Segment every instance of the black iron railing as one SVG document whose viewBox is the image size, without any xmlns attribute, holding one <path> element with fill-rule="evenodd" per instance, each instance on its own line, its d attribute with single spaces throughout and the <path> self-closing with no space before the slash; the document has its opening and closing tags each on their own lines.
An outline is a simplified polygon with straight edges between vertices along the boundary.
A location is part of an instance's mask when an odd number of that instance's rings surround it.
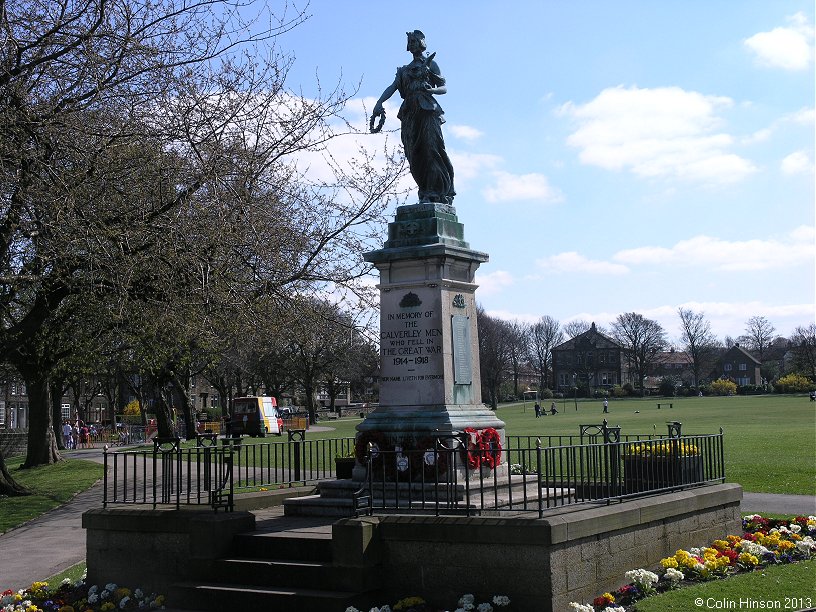
<svg viewBox="0 0 816 612">
<path fill-rule="evenodd" d="M 581 426 L 581 436 L 506 437 L 503 449 L 496 445 L 481 448 L 472 444 L 465 433 L 438 437 L 432 450 L 381 450 L 372 446 L 364 460 L 366 475 L 355 495 L 357 510 L 362 513 L 389 512 L 418 512 L 440 514 L 480 514 L 510 511 L 543 513 L 547 509 L 578 503 L 609 503 L 644 494 L 725 481 L 722 431 L 709 435 L 681 435 L 679 423 L 672 422 L 667 435 L 620 436 L 620 430 L 604 424 Z M 196 446 L 183 446 L 179 438 L 153 439 L 153 448 L 105 451 L 104 505 L 114 504 L 187 505 L 207 505 L 232 511 L 235 493 L 308 484 L 334 478 L 334 459 L 354 452 L 354 438 L 307 440 L 302 430 L 293 430 L 284 442 L 254 443 L 207 434 L 199 435 Z"/>
<path fill-rule="evenodd" d="M 632 497 L 725 481 L 723 446 L 723 434 L 680 436 L 655 437 L 643 436 L 640 440 L 616 441 L 612 435 L 607 442 L 545 446 L 537 438 L 534 448 L 512 448 L 512 437 L 505 448 L 475 449 L 469 447 L 465 438 L 441 442 L 434 451 L 373 451 L 368 459 L 366 498 L 368 513 L 393 512 L 413 512 L 443 514 L 491 514 L 503 512 L 534 512 L 541 516 L 545 510 L 573 504 L 590 503 L 608 504 Z"/>
<path fill-rule="evenodd" d="M 232 497 L 237 492 L 303 485 L 334 477 L 334 457 L 352 454 L 354 447 L 354 438 L 306 440 L 303 430 L 291 430 L 286 442 L 248 443 L 240 438 L 219 438 L 214 434 L 199 434 L 195 446 L 182 446 L 180 438 L 153 438 L 153 448 L 113 450 L 106 448 L 104 456 L 105 469 L 103 505 L 115 504 L 182 505 L 210 505 L 232 509 Z"/>
</svg>

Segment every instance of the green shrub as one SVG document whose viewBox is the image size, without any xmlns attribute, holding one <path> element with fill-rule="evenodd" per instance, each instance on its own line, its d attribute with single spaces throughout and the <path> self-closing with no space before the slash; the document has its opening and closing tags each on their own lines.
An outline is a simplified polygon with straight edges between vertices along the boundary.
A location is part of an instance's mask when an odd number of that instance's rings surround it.
<svg viewBox="0 0 816 612">
<path fill-rule="evenodd" d="M 611 392 L 612 396 L 618 398 L 623 397 L 626 395 L 626 391 L 620 386 L 616 385 L 612 387 Z"/>
<path fill-rule="evenodd" d="M 721 379 L 710 383 L 711 394 L 716 395 L 723 396 L 730 395 L 735 395 L 737 391 L 737 386 L 735 382 L 725 379 Z"/>
<path fill-rule="evenodd" d="M 541 399 L 552 399 L 553 397 L 553 391 L 548 388 L 544 388 L 539 391 L 539 395 Z"/>
<path fill-rule="evenodd" d="M 797 373 L 793 373 L 784 376 L 777 380 L 774 386 L 777 393 L 795 393 L 806 392 L 816 390 L 816 385 L 809 379 L 805 376 Z"/>
</svg>

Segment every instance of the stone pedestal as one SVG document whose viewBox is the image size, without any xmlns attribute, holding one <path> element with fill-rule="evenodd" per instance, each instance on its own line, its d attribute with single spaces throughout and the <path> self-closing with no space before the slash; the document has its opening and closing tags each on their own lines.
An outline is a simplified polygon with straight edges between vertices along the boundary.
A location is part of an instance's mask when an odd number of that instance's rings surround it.
<svg viewBox="0 0 816 612">
<path fill-rule="evenodd" d="M 380 404 L 357 428 L 361 435 L 378 435 L 392 446 L 410 450 L 426 445 L 430 437 L 461 432 L 466 428 L 480 429 L 495 428 L 504 442 L 504 423 L 482 403 L 474 277 L 479 265 L 489 259 L 487 254 L 470 249 L 453 205 L 424 203 L 399 207 L 394 222 L 389 224 L 388 238 L 382 249 L 366 253 L 365 258 L 379 269 L 381 306 L 380 329 L 381 353 Z M 354 477 L 363 477 L 359 468 Z"/>
</svg>

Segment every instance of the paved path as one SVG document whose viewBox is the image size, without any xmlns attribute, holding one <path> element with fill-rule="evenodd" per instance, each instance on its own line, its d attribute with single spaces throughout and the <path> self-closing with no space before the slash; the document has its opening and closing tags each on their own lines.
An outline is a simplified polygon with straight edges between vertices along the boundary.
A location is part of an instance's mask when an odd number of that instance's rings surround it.
<svg viewBox="0 0 816 612">
<path fill-rule="evenodd" d="M 0 591 L 10 588 L 15 590 L 29 586 L 33 580 L 40 580 L 61 572 L 85 559 L 86 536 L 81 524 L 82 513 L 89 509 L 102 507 L 102 484 L 98 483 L 62 506 L 9 532 L 0 536 Z M 742 513 L 764 513 L 806 515 L 816 515 L 816 496 L 745 493 L 741 507 Z M 65 455 L 102 462 L 102 449 L 88 449 Z M 281 516 L 281 508 L 271 508 L 255 512 L 259 522 Z"/>
</svg>

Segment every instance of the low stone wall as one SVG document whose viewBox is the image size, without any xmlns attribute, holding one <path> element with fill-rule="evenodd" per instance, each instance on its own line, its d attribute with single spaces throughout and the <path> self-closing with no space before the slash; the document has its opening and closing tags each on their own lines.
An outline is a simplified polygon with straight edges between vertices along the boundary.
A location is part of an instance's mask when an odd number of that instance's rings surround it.
<svg viewBox="0 0 816 612">
<path fill-rule="evenodd" d="M 26 430 L 11 430 L 0 432 L 0 450 L 5 458 L 23 455 L 27 452 L 27 441 L 28 435 Z"/>
<path fill-rule="evenodd" d="M 86 529 L 87 580 L 89 584 L 114 583 L 140 587 L 148 592 L 166 592 L 172 583 L 210 575 L 213 561 L 227 553 L 236 533 L 255 530 L 255 516 L 248 512 L 216 513 L 211 511 L 171 510 L 98 509 L 84 512 L 81 525 Z"/>
<path fill-rule="evenodd" d="M 607 506 L 576 506 L 552 510 L 542 519 L 521 516 L 479 517 L 445 517 L 396 515 L 340 519 L 332 525 L 333 562 L 340 572 L 353 568 L 364 568 L 374 584 L 381 585 L 381 604 L 409 595 L 421 595 L 440 607 L 453 605 L 461 594 L 471 592 L 484 596 L 507 595 L 514 601 L 514 609 L 541 612 L 563 612 L 571 601 L 589 602 L 605 590 L 613 590 L 626 583 L 625 572 L 634 568 L 656 569 L 661 559 L 682 548 L 702 545 L 742 529 L 739 508 L 743 490 L 738 484 L 721 484 L 636 499 Z M 171 583 L 212 578 L 213 560 L 226 555 L 235 534 L 255 529 L 255 516 L 248 512 L 216 513 L 210 511 L 109 509 L 87 511 L 83 516 L 83 526 L 87 531 L 88 580 L 93 583 L 117 582 L 166 593 Z"/>
<path fill-rule="evenodd" d="M 386 591 L 395 597 L 419 593 L 439 606 L 452 605 L 463 593 L 472 592 L 487 596 L 502 594 L 513 599 L 516 610 L 566 611 L 569 601 L 589 602 L 605 590 L 613 590 L 626 583 L 625 572 L 636 568 L 654 569 L 662 558 L 673 554 L 677 549 L 698 546 L 741 530 L 739 508 L 742 492 L 740 485 L 724 484 L 643 498 L 609 506 L 566 508 L 542 518 L 389 516 L 339 520 L 333 527 L 334 563 L 378 567 Z"/>
</svg>

